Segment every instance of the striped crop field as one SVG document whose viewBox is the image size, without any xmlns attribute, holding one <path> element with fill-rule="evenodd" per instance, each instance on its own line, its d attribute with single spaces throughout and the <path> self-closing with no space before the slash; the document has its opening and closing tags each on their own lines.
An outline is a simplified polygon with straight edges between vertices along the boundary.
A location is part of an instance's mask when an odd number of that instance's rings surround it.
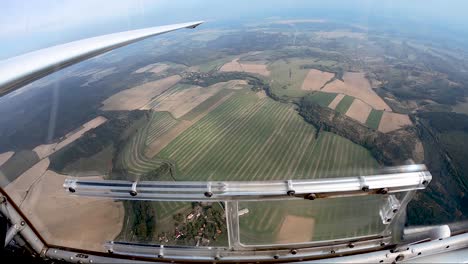
<svg viewBox="0 0 468 264">
<path fill-rule="evenodd" d="M 335 109 L 337 111 L 343 114 L 345 114 L 346 113 L 353 102 L 354 101 L 354 97 L 353 97 L 346 95 L 345 96 L 338 104 Z"/>
<path fill-rule="evenodd" d="M 148 126 L 148 124 L 133 135 L 126 143 L 117 160 L 117 167 L 123 169 L 127 172 L 129 180 L 137 180 L 143 175 L 160 166 L 164 162 L 157 159 L 149 159 L 144 155 L 144 151 Z"/>
<path fill-rule="evenodd" d="M 165 161 L 158 158 L 150 158 L 145 155 L 145 150 L 149 144 L 164 135 L 171 132 L 171 129 L 182 121 L 176 119 L 168 112 L 159 112 L 151 111 L 149 117 L 129 139 L 125 144 L 118 157 L 117 162 L 117 167 L 124 170 L 128 174 L 127 177 L 133 180 L 138 179 L 143 175 L 159 167 Z M 221 90 L 221 91 L 209 98 L 198 106 L 185 115 L 181 117 L 181 120 L 190 120 L 196 117 L 208 109 L 214 104 L 229 93 L 229 91 Z M 154 180 L 163 180 L 161 179 L 151 179 Z M 256 96 L 252 99 L 255 100 Z"/>
<path fill-rule="evenodd" d="M 218 92 L 201 103 L 197 106 L 195 107 L 189 112 L 180 118 L 180 119 L 185 120 L 189 120 L 189 121 L 193 120 L 198 116 L 206 111 L 215 104 L 230 93 L 233 91 L 228 89 L 227 89 L 223 89 Z"/>
<path fill-rule="evenodd" d="M 146 139 L 145 144 L 148 145 L 152 142 L 157 138 L 166 133 L 178 123 L 178 120 L 174 119 L 171 114 L 167 112 L 152 112 L 151 115 L 147 131 Z"/>
<path fill-rule="evenodd" d="M 176 125 L 179 122 L 171 116 L 168 112 L 151 112 L 149 118 L 144 123 L 126 142 L 117 159 L 117 167 L 125 170 L 129 179 L 132 180 L 138 179 L 143 175 L 159 167 L 164 161 L 160 159 L 153 159 L 146 157 L 144 151 L 147 145 L 163 134 L 167 133 L 170 129 Z M 155 180 L 164 180 L 162 179 L 152 179 Z"/>
<path fill-rule="evenodd" d="M 304 120 L 291 105 L 274 101 L 268 97 L 260 97 L 250 90 L 242 89 L 234 92 L 224 101 L 216 106 L 224 92 L 215 95 L 178 120 L 166 112 L 152 112 L 147 119 L 123 146 L 117 159 L 117 167 L 126 171 L 128 180 L 138 180 L 168 160 L 176 166 L 173 174 L 151 180 L 204 181 L 215 180 L 238 181 L 263 180 L 308 179 L 362 175 L 370 173 L 379 166 L 368 150 L 344 138 L 329 132 L 317 132 L 315 128 Z M 308 240 L 335 239 L 343 236 L 364 235 L 377 232 L 381 227 L 372 216 L 370 223 L 358 218 L 354 229 L 338 229 L 343 223 L 327 224 L 332 219 L 343 219 L 355 210 L 348 204 L 338 204 L 327 207 L 314 202 L 317 209 L 303 204 L 295 205 L 286 202 L 285 206 L 267 203 L 241 203 L 239 209 L 248 208 L 250 212 L 240 217 L 241 241 L 247 244 L 274 243 L 283 230 L 289 216 L 311 219 L 313 225 L 317 228 Z M 145 150 L 150 142 L 168 133 L 181 122 L 193 122 L 158 153 L 153 159 L 145 156 Z M 175 213 L 185 211 L 187 203 L 177 202 L 163 202 L 151 205 L 158 223 L 169 223 Z M 132 237 L 131 227 L 135 216 L 126 211 L 126 224 L 121 235 Z M 156 225 L 158 232 L 165 229 Z M 346 230 L 353 230 L 354 234 L 348 234 Z"/>
<path fill-rule="evenodd" d="M 182 133 L 159 153 L 158 157 L 167 160 L 173 161 L 177 166 L 176 180 L 204 181 L 209 180 L 272 180 L 293 178 L 298 179 L 309 179 L 334 176 L 355 175 L 366 173 L 368 169 L 378 167 L 377 163 L 366 149 L 332 133 L 324 132 L 319 133 L 316 139 L 316 129 L 304 121 L 290 105 L 277 102 L 269 98 L 260 99 L 248 91 L 238 92 Z"/>
</svg>

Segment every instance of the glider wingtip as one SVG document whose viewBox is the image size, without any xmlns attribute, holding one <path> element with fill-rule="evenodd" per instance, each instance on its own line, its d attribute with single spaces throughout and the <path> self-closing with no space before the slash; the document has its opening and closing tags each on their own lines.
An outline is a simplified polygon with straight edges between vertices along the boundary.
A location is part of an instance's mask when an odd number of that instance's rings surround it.
<svg viewBox="0 0 468 264">
<path fill-rule="evenodd" d="M 197 27 L 201 24 L 205 22 L 203 21 L 195 21 L 197 22 L 193 22 L 190 26 L 187 26 L 187 28 L 193 29 Z"/>
</svg>

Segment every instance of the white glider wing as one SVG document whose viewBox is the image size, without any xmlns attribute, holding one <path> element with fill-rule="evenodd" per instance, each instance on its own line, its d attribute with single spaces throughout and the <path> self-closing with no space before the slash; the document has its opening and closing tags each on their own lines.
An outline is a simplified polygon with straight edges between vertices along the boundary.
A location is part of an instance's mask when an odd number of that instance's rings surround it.
<svg viewBox="0 0 468 264">
<path fill-rule="evenodd" d="M 147 38 L 153 36 L 184 28 L 194 28 L 204 22 L 202 21 L 197 21 L 193 22 L 161 26 L 129 31 L 122 32 L 99 36 L 76 41 L 51 47 L 28 53 L 15 57 L 0 61 L 0 96 L 10 92 L 36 80 L 63 68 L 109 51 Z"/>
</svg>

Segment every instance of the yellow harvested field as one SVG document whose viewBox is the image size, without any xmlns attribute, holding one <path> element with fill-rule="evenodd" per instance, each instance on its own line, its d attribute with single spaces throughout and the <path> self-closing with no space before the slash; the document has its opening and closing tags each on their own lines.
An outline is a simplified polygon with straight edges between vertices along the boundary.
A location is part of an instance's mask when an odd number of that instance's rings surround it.
<svg viewBox="0 0 468 264">
<path fill-rule="evenodd" d="M 363 124 L 365 124 L 367 119 L 369 115 L 372 110 L 372 107 L 367 104 L 359 99 L 355 99 L 351 105 L 345 115 L 356 120 Z"/>
<path fill-rule="evenodd" d="M 155 63 L 143 67 L 136 70 L 134 73 L 142 73 L 146 72 L 159 73 L 163 71 L 164 71 L 169 68 L 169 66 L 165 64 Z"/>
<path fill-rule="evenodd" d="M 97 127 L 101 125 L 107 121 L 106 117 L 100 116 L 99 116 L 84 124 L 83 125 L 78 131 L 74 132 L 71 134 L 67 134 L 65 139 L 58 143 L 53 152 L 57 151 L 73 142 L 79 138 L 88 131 Z"/>
<path fill-rule="evenodd" d="M 395 113 L 387 112 L 385 111 L 382 116 L 378 129 L 380 131 L 385 133 L 393 131 L 401 128 L 408 125 L 412 125 L 412 123 L 408 115 Z"/>
<path fill-rule="evenodd" d="M 143 107 L 148 103 L 156 96 L 162 93 L 177 83 L 181 78 L 179 75 L 174 75 L 162 79 L 150 82 L 125 90 L 118 93 L 106 99 L 103 103 L 102 110 L 112 111 L 127 110 L 134 110 L 139 109 Z"/>
<path fill-rule="evenodd" d="M 380 110 L 391 111 L 391 109 L 385 102 L 381 97 L 379 97 L 371 87 L 369 82 L 366 78 L 364 73 L 360 72 L 346 72 L 343 77 L 344 82 L 340 80 L 336 80 L 326 85 L 322 90 L 322 91 L 326 92 L 341 93 L 360 99 L 368 104 L 376 110 Z"/>
<path fill-rule="evenodd" d="M 311 69 L 308 73 L 302 85 L 301 89 L 304 90 L 309 91 L 313 91 L 320 90 L 325 83 L 334 77 L 333 73 L 326 72 L 314 69 Z"/>
<path fill-rule="evenodd" d="M 31 187 L 46 171 L 50 163 L 49 159 L 46 158 L 37 163 L 23 173 L 12 182 L 7 185 L 5 189 L 13 200 L 17 205 L 21 205 L 28 193 Z"/>
<path fill-rule="evenodd" d="M 233 60 L 232 61 L 225 64 L 220 68 L 220 71 L 227 71 L 225 72 L 234 71 L 238 71 L 242 72 L 243 70 L 239 62 L 238 63 L 239 58 Z"/>
<path fill-rule="evenodd" d="M 7 151 L 9 152 L 1 153 L 0 156 L 0 166 L 3 165 L 6 161 L 13 156 L 15 152 L 11 151 Z"/>
<path fill-rule="evenodd" d="M 86 133 L 86 132 L 99 126 L 106 122 L 107 120 L 104 116 L 99 116 L 84 124 L 77 130 L 71 132 L 67 134 L 61 142 L 57 143 L 47 144 L 43 144 L 35 147 L 33 150 L 38 156 L 40 160 L 54 153 L 78 139 Z"/>
<path fill-rule="evenodd" d="M 336 107 L 339 103 L 344 97 L 346 95 L 342 94 L 338 94 L 328 106 L 329 108 L 333 109 L 337 108 Z"/>
<path fill-rule="evenodd" d="M 25 214 L 35 227 L 49 243 L 66 247 L 98 251 L 104 251 L 103 242 L 115 239 L 122 229 L 124 216 L 124 208 L 122 202 L 116 202 L 109 199 L 103 199 L 73 196 L 64 190 L 62 185 L 67 176 L 58 174 L 52 171 L 46 171 L 31 187 L 27 197 L 20 207 Z M 81 177 L 81 179 L 90 180 L 102 180 L 102 177 Z"/>
<path fill-rule="evenodd" d="M 307 242 L 312 241 L 312 237 L 314 232 L 315 220 L 314 218 L 309 218 L 297 216 L 289 215 L 284 219 L 279 232 L 277 238 L 275 242 L 280 244 L 283 243 L 294 243 Z"/>
<path fill-rule="evenodd" d="M 265 76 L 269 76 L 270 74 L 270 73 L 267 69 L 266 65 L 262 64 L 246 64 L 242 63 L 240 64 L 243 69 L 243 71 L 251 73 L 254 73 L 259 74 Z"/>
<path fill-rule="evenodd" d="M 226 82 L 220 82 L 207 87 L 193 86 L 190 88 L 183 89 L 171 94 L 167 96 L 161 96 L 152 103 L 157 105 L 151 109 L 157 111 L 167 111 L 171 113 L 175 118 L 179 118 L 189 112 L 198 105 L 224 88 L 229 89 L 239 89 L 244 87 L 242 85 L 248 84 L 245 80 L 233 80 Z"/>
<path fill-rule="evenodd" d="M 32 150 L 38 155 L 39 159 L 42 159 L 54 153 L 57 145 L 57 143 L 54 143 L 50 144 L 43 144 L 36 147 Z"/>
<path fill-rule="evenodd" d="M 229 72 L 235 71 L 242 72 L 246 72 L 263 75 L 264 76 L 269 76 L 270 72 L 265 64 L 253 64 L 241 63 L 239 62 L 239 58 L 237 58 L 223 65 L 220 69 L 220 71 Z"/>
<path fill-rule="evenodd" d="M 145 151 L 145 155 L 150 158 L 154 157 L 156 155 L 163 149 L 172 141 L 179 135 L 199 120 L 205 116 L 211 111 L 227 100 L 232 94 L 231 92 L 223 97 L 218 101 L 203 112 L 201 113 L 195 118 L 191 121 L 182 120 L 174 127 L 160 137 L 155 140 L 147 147 Z"/>
<path fill-rule="evenodd" d="M 179 118 L 189 112 L 195 107 L 219 91 L 219 89 L 211 88 L 205 88 L 197 86 L 193 86 L 192 88 L 184 89 L 172 94 L 164 99 L 159 101 L 155 108 L 154 106 L 152 110 L 159 111 L 167 111 L 171 113 L 175 118 Z"/>
</svg>

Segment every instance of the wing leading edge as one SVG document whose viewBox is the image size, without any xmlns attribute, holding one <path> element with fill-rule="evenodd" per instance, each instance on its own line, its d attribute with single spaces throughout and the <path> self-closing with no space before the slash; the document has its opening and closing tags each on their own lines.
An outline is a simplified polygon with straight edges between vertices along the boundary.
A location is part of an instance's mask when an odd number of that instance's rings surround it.
<svg viewBox="0 0 468 264">
<path fill-rule="evenodd" d="M 38 79 L 71 65 L 115 49 L 144 39 L 153 36 L 185 28 L 194 28 L 203 23 L 203 20 L 194 22 L 175 24 L 128 31 L 93 37 L 55 46 L 28 53 L 1 61 L 0 62 L 0 97 Z"/>
</svg>

